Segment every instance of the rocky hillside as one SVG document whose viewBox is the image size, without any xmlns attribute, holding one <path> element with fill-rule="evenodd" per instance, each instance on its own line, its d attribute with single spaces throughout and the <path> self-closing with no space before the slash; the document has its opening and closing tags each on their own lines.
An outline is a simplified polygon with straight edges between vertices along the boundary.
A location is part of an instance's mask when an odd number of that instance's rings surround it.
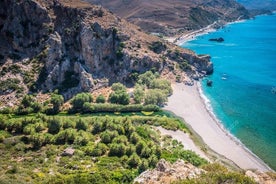
<svg viewBox="0 0 276 184">
<path fill-rule="evenodd" d="M 211 24 L 216 21 L 234 21 L 238 19 L 244 19 L 249 18 L 249 13 L 245 8 L 234 0 L 173 0 L 175 1 L 167 0 L 150 0 L 152 1 L 144 0 L 85 0 L 89 2 L 98 4 L 109 9 L 116 14 L 139 26 L 144 30 L 151 33 L 160 33 L 167 36 L 171 36 L 175 34 L 184 33 L 191 30 L 196 30 Z"/>
<path fill-rule="evenodd" d="M 161 183 L 166 184 L 170 183 L 179 184 L 192 184 L 190 183 L 199 184 L 215 183 L 224 184 L 235 184 L 239 183 L 254 184 L 275 184 L 276 180 L 275 173 L 261 173 L 257 171 L 253 171 L 249 170 L 245 172 L 231 171 L 221 165 L 215 163 L 204 166 L 201 168 L 196 167 L 191 164 L 179 159 L 174 163 L 172 164 L 163 159 L 161 159 L 157 164 L 155 169 L 145 171 L 138 176 L 134 181 L 135 184 L 159 184 Z"/>
<path fill-rule="evenodd" d="M 175 80 L 175 75 L 180 80 L 186 80 L 188 75 L 196 78 L 212 72 L 214 67 L 207 56 L 197 56 L 191 51 L 177 47 L 158 38 L 144 33 L 136 26 L 114 15 L 101 7 L 92 5 L 78 0 L 2 0 L 0 4 L 0 74 L 1 78 L 0 85 L 0 106 L 8 102 L 15 103 L 16 99 L 29 92 L 52 91 L 56 89 L 67 99 L 81 91 L 91 91 L 106 86 L 115 81 L 119 81 L 128 84 L 133 83 L 138 73 L 142 73 L 148 70 L 158 71 L 162 76 Z"/>
<path fill-rule="evenodd" d="M 247 8 L 250 9 L 259 9 L 274 10 L 275 12 L 276 8 L 276 0 L 238 0 L 238 2 L 239 2 Z"/>
</svg>

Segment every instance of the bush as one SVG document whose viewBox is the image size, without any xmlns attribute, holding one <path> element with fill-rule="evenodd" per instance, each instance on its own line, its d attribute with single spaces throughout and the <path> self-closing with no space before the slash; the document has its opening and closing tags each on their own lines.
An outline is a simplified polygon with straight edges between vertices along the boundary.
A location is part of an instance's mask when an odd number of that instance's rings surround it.
<svg viewBox="0 0 276 184">
<path fill-rule="evenodd" d="M 76 124 L 76 129 L 78 130 L 82 130 L 86 131 L 88 127 L 88 123 L 80 119 L 79 119 Z"/>
<path fill-rule="evenodd" d="M 168 99 L 167 100 L 167 95 L 165 94 L 164 93 L 162 90 L 158 89 L 152 89 L 148 90 L 145 96 L 145 105 L 155 105 L 162 106 L 166 103 Z"/>
<path fill-rule="evenodd" d="M 112 156 L 123 157 L 121 156 L 125 155 L 126 151 L 126 146 L 124 144 L 120 143 L 120 144 L 113 143 L 110 145 L 110 149 L 109 156 Z"/>
<path fill-rule="evenodd" d="M 154 89 L 159 89 L 163 91 L 168 95 L 171 95 L 173 91 L 171 85 L 171 84 L 168 80 L 162 79 L 157 79 L 153 80 L 150 84 L 149 88 Z"/>
<path fill-rule="evenodd" d="M 95 147 L 90 154 L 92 156 L 96 157 L 101 156 L 105 154 L 107 152 L 108 148 L 105 144 L 101 143 L 98 143 Z"/>
<path fill-rule="evenodd" d="M 53 111 L 52 109 L 53 114 L 58 114 L 60 112 L 60 108 L 63 104 L 64 103 L 64 99 L 62 95 L 52 94 L 51 97 L 51 102 L 53 105 Z"/>
<path fill-rule="evenodd" d="M 85 102 L 89 102 L 89 103 L 93 101 L 93 99 L 90 93 L 82 93 L 78 94 L 74 97 L 73 98 L 71 102 L 72 106 L 72 110 L 75 112 L 82 112 L 83 110 L 83 104 L 84 106 Z"/>
<path fill-rule="evenodd" d="M 156 77 L 151 71 L 150 71 L 148 71 L 143 74 L 139 75 L 137 83 L 141 85 L 147 85 L 145 86 L 149 87 L 151 82 L 152 81 L 157 78 Z"/>
<path fill-rule="evenodd" d="M 96 103 L 105 103 L 106 99 L 105 98 L 101 93 L 96 99 Z"/>
<path fill-rule="evenodd" d="M 147 170 L 149 167 L 148 161 L 145 159 L 143 159 L 141 163 L 139 165 L 138 169 L 139 173 L 141 173 Z"/>
<path fill-rule="evenodd" d="M 141 162 L 141 160 L 139 156 L 135 153 L 131 155 L 127 163 L 128 163 L 128 165 L 132 168 L 137 168 L 137 167 Z"/>
<path fill-rule="evenodd" d="M 75 140 L 77 136 L 78 135 L 76 130 L 71 128 L 68 129 L 64 130 L 63 130 L 59 132 L 54 137 L 54 142 L 57 144 L 63 144 L 67 143 L 72 145 Z"/>
<path fill-rule="evenodd" d="M 144 91 L 145 89 L 141 86 L 140 85 L 136 85 L 133 93 L 135 103 L 138 104 L 142 103 L 142 102 L 144 98 L 144 93 L 145 95 Z"/>
<path fill-rule="evenodd" d="M 117 92 L 112 92 L 109 97 L 109 100 L 111 103 L 118 104 L 126 105 L 129 104 L 130 100 L 130 98 L 128 94 L 126 93 L 128 92 L 122 91 L 115 91 Z"/>
<path fill-rule="evenodd" d="M 48 133 L 55 134 L 57 134 L 60 130 L 61 126 L 62 127 L 61 123 L 58 119 L 52 118 L 54 119 L 49 119 L 48 122 Z"/>
</svg>

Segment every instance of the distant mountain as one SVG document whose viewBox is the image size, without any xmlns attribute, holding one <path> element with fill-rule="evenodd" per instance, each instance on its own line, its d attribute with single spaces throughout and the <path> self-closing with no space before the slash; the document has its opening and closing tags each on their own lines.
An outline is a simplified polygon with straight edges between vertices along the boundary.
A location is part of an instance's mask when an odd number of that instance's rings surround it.
<svg viewBox="0 0 276 184">
<path fill-rule="evenodd" d="M 196 30 L 211 24 L 216 21 L 220 20 L 230 22 L 239 19 L 244 19 L 249 18 L 249 12 L 241 5 L 234 0 L 161 0 L 121 0 L 85 0 L 88 2 L 95 4 L 101 5 L 116 14 L 139 26 L 144 30 L 151 33 L 153 32 L 171 36 L 175 34 L 184 33 L 191 30 Z"/>
<path fill-rule="evenodd" d="M 263 9 L 272 10 L 276 10 L 276 0 L 236 0 L 243 5 L 248 9 Z"/>
</svg>

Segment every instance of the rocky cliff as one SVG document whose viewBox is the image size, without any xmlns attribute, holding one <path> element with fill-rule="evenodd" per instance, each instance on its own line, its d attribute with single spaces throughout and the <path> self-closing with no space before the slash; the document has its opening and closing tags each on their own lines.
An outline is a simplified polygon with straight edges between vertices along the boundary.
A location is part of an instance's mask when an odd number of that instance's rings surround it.
<svg viewBox="0 0 276 184">
<path fill-rule="evenodd" d="M 208 166 L 204 166 L 201 168 L 196 167 L 189 163 L 185 163 L 183 160 L 179 160 L 172 164 L 163 159 L 161 159 L 157 164 L 155 169 L 147 170 L 142 173 L 134 180 L 133 184 L 161 184 L 159 183 L 166 184 L 173 183 L 177 184 L 196 183 L 213 183 L 228 184 L 245 183 L 252 184 L 250 183 L 263 184 L 275 184 L 276 180 L 275 173 L 262 173 L 257 171 L 253 171 L 249 170 L 245 172 L 232 171 L 216 163 Z"/>
<path fill-rule="evenodd" d="M 173 36 L 173 35 L 187 32 L 205 27 L 217 21 L 224 22 L 236 21 L 238 19 L 245 19 L 249 18 L 249 12 L 241 5 L 234 0 L 173 0 L 175 1 L 167 0 L 150 0 L 152 1 L 144 0 L 95 0 L 85 0 L 88 2 L 95 3 L 109 9 L 116 14 L 139 26 L 144 30 L 150 33 L 159 33 L 166 36 Z"/>
<path fill-rule="evenodd" d="M 199 57 L 191 51 L 177 47 L 156 37 L 146 34 L 137 27 L 118 17 L 101 7 L 92 5 L 78 0 L 2 0 L 0 4 L 0 75 L 1 79 L 0 84 L 0 96 L 1 101 L 10 102 L 28 92 L 51 91 L 58 89 L 63 94 L 66 99 L 70 98 L 73 94 L 83 91 L 92 91 L 110 84 L 115 81 L 118 81 L 130 84 L 134 81 L 136 73 L 142 73 L 148 70 L 153 70 L 158 72 L 164 77 L 174 80 L 177 74 L 183 81 L 189 76 L 196 78 L 212 72 L 213 67 L 209 57 Z"/>
</svg>

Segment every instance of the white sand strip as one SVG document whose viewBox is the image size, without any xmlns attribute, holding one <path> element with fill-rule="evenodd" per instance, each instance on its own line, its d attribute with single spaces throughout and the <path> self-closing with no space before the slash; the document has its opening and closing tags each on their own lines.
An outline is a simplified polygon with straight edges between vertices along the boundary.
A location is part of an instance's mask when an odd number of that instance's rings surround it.
<svg viewBox="0 0 276 184">
<path fill-rule="evenodd" d="M 207 110 L 203 101 L 200 96 L 199 92 L 196 86 L 186 86 L 183 84 L 173 84 L 173 90 L 174 88 L 173 95 L 169 98 L 168 105 L 164 109 L 171 111 L 178 116 L 182 117 L 203 140 L 211 149 L 219 154 L 224 156 L 236 164 L 243 169 L 256 169 L 260 171 L 269 171 L 271 170 L 263 161 L 253 154 L 248 150 L 232 136 L 227 133 L 215 120 Z"/>
</svg>

